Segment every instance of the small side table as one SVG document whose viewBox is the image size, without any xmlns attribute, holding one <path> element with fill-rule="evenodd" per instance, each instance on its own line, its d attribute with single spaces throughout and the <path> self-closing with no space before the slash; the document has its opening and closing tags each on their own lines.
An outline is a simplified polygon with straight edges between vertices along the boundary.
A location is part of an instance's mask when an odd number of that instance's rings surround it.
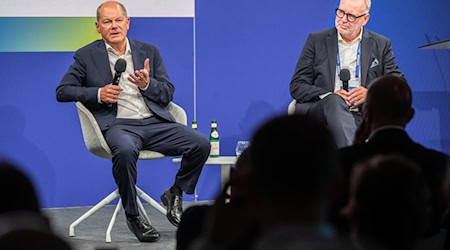
<svg viewBox="0 0 450 250">
<path fill-rule="evenodd" d="M 236 156 L 220 156 L 218 157 L 209 157 L 206 162 L 205 165 L 221 165 L 221 188 L 223 188 L 226 183 L 229 179 L 230 177 L 230 173 L 231 165 L 235 165 L 237 158 Z M 171 161 L 174 163 L 180 163 L 182 158 L 175 158 Z M 194 199 L 195 197 L 195 201 L 197 201 L 197 194 L 195 194 Z"/>
</svg>

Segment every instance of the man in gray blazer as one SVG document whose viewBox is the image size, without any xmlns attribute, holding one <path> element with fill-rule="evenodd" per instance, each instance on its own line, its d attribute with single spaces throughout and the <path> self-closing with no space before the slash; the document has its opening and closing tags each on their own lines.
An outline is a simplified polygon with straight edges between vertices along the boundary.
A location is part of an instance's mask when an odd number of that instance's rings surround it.
<svg viewBox="0 0 450 250">
<path fill-rule="evenodd" d="M 181 164 L 172 187 L 163 193 L 161 200 L 167 208 L 167 217 L 172 224 L 178 226 L 182 211 L 182 192 L 193 194 L 203 166 L 209 156 L 210 144 L 206 137 L 186 126 L 177 123 L 165 107 L 173 100 L 174 87 L 168 76 L 162 59 L 157 48 L 151 45 L 127 38 L 130 21 L 124 6 L 116 1 L 109 1 L 101 4 L 97 10 L 96 28 L 103 38 L 80 49 L 74 55 L 74 62 L 63 77 L 56 90 L 57 100 L 61 102 L 80 101 L 91 110 L 97 121 L 113 154 L 113 175 L 117 184 L 127 218 L 127 225 L 140 241 L 149 242 L 157 241 L 161 236 L 139 213 L 136 198 L 137 161 L 140 150 L 153 150 L 169 156 L 184 155 Z M 126 70 L 120 75 L 119 85 L 112 85 L 116 62 L 121 59 L 126 61 Z"/>
<path fill-rule="evenodd" d="M 336 10 L 335 27 L 324 31 L 310 34 L 302 51 L 290 84 L 291 97 L 297 101 L 296 112 L 314 116 L 324 123 L 332 132 L 339 147 L 350 145 L 357 127 L 361 119 L 361 108 L 366 98 L 367 88 L 371 81 L 382 75 L 393 74 L 403 77 L 395 61 L 390 41 L 385 37 L 363 28 L 365 24 L 369 21 L 371 0 L 342 0 Z M 350 77 L 345 84 L 341 79 L 345 80 L 345 74 Z"/>
</svg>

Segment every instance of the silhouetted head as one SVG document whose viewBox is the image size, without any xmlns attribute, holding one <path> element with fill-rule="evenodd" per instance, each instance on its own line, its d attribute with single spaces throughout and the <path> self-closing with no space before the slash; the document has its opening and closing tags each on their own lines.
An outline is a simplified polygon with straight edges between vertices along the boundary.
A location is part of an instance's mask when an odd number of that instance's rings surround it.
<svg viewBox="0 0 450 250">
<path fill-rule="evenodd" d="M 447 202 L 448 209 L 448 213 L 449 219 L 448 223 L 450 223 L 450 163 L 449 161 L 448 165 L 446 177 L 443 186 L 443 192 Z"/>
<path fill-rule="evenodd" d="M 300 205 L 304 207 L 308 205 L 321 207 L 327 198 L 331 179 L 335 172 L 335 155 L 336 149 L 334 139 L 324 125 L 312 118 L 301 115 L 289 115 L 275 118 L 266 123 L 256 131 L 251 142 L 250 155 L 257 190 L 266 199 L 272 201 L 280 206 L 286 205 L 292 207 Z"/>
<path fill-rule="evenodd" d="M 11 212 L 40 212 L 40 207 L 37 195 L 34 187 L 32 183 L 28 177 L 14 165 L 7 161 L 0 159 L 0 214 Z"/>
<path fill-rule="evenodd" d="M 252 170 L 252 166 L 250 156 L 250 146 L 241 153 L 236 162 L 235 167 L 231 172 L 230 181 L 231 190 L 230 191 L 231 201 L 239 201 L 239 199 L 246 199 L 250 195 L 251 195 L 249 191 L 251 183 Z"/>
<path fill-rule="evenodd" d="M 355 243 L 364 246 L 377 246 L 381 249 L 412 249 L 416 239 L 422 235 L 428 227 L 431 213 L 430 192 L 420 168 L 413 162 L 399 155 L 378 155 L 365 162 L 355 165 L 352 175 L 351 189 L 349 202 L 342 212 L 348 218 Z"/>
<path fill-rule="evenodd" d="M 240 155 L 237 159 L 235 166 L 235 170 L 241 170 L 250 171 L 252 166 L 250 156 L 250 146 L 248 146 Z"/>
<path fill-rule="evenodd" d="M 414 114 L 414 110 L 412 107 L 412 95 L 411 90 L 406 81 L 402 78 L 396 76 L 388 75 L 375 79 L 371 84 L 368 90 L 363 112 L 363 118 L 368 125 L 377 127 L 385 125 L 396 125 L 404 127 L 412 118 Z"/>
</svg>

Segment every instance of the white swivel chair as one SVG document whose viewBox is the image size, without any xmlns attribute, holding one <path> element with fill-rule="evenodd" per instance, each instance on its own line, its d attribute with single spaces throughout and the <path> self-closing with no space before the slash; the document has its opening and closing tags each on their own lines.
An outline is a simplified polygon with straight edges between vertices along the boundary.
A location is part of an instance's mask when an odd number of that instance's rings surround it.
<svg viewBox="0 0 450 250">
<path fill-rule="evenodd" d="M 295 114 L 296 104 L 297 103 L 295 99 L 289 104 L 288 109 L 288 114 L 291 115 Z"/>
<path fill-rule="evenodd" d="M 112 157 L 111 151 L 104 138 L 99 126 L 93 115 L 81 102 L 77 102 L 76 105 L 81 125 L 84 141 L 87 148 L 90 152 L 99 157 L 107 159 L 111 159 Z M 117 188 L 97 204 L 72 223 L 69 227 L 69 236 L 75 236 L 75 227 L 80 223 L 89 217 L 101 208 L 107 205 L 120 196 Z M 187 117 L 185 111 L 179 106 L 171 102 L 167 108 L 178 123 L 186 125 L 187 123 Z M 166 213 L 166 209 L 144 192 L 140 188 L 136 187 L 138 196 L 149 203 L 152 206 L 165 215 Z M 111 242 L 111 231 L 117 216 L 122 206 L 121 199 L 119 199 L 106 232 L 106 242 Z M 142 150 L 139 155 L 139 159 L 144 160 L 162 158 L 166 156 L 157 152 Z M 150 222 L 150 221 L 139 198 L 137 198 L 139 208 L 145 218 Z"/>
</svg>

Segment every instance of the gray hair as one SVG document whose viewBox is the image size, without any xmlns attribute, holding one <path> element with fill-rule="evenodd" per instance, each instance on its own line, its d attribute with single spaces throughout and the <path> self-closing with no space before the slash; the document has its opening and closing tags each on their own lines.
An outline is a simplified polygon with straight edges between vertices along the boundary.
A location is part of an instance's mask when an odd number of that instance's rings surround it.
<svg viewBox="0 0 450 250">
<path fill-rule="evenodd" d="M 364 0 L 366 7 L 367 12 L 369 12 L 371 7 L 371 0 Z"/>
<path fill-rule="evenodd" d="M 122 3 L 114 1 L 114 2 L 118 4 L 121 10 L 125 17 L 129 17 L 127 15 L 127 13 L 125 6 Z M 106 2 L 105 2 L 100 5 L 99 5 L 97 9 L 96 14 L 97 21 L 99 21 L 100 17 L 100 11 L 102 7 Z M 369 1 L 370 3 L 370 0 L 366 0 Z"/>
</svg>

